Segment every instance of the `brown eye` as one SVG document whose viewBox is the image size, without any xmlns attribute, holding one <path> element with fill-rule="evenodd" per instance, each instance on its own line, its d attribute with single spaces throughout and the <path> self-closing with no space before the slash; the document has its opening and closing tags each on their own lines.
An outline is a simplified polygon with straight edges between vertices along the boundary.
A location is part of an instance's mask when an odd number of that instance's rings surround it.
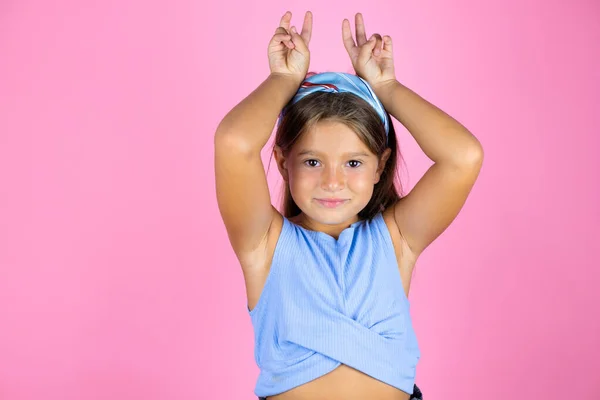
<svg viewBox="0 0 600 400">
<path fill-rule="evenodd" d="M 315 167 L 318 166 L 318 161 L 313 159 L 309 159 L 311 160 L 307 160 L 306 159 L 305 164 L 311 167 Z"/>
<path fill-rule="evenodd" d="M 361 165 L 362 163 L 359 161 L 355 160 L 351 160 L 350 162 L 349 160 L 349 164 L 351 168 L 355 168 Z"/>
</svg>

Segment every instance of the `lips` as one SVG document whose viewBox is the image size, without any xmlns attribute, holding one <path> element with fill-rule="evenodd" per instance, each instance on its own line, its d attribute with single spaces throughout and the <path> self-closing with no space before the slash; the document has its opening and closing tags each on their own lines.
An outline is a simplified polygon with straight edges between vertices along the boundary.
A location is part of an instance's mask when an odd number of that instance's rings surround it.
<svg viewBox="0 0 600 400">
<path fill-rule="evenodd" d="M 317 202 L 321 205 L 328 208 L 335 208 L 340 206 L 344 204 L 349 200 L 345 199 L 331 198 L 326 198 L 324 199 L 316 199 Z"/>
</svg>

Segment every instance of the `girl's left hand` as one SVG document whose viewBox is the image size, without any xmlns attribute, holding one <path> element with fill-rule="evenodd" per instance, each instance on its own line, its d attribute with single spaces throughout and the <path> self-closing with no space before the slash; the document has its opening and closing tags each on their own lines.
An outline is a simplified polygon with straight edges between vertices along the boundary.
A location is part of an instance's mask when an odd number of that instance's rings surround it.
<svg viewBox="0 0 600 400">
<path fill-rule="evenodd" d="M 346 19 L 343 20 L 342 31 L 343 41 L 357 75 L 366 80 L 374 89 L 378 86 L 396 80 L 393 62 L 392 42 L 391 37 L 386 35 L 382 38 L 380 34 L 374 34 L 367 40 L 362 14 L 357 13 L 355 17 L 356 39 L 356 44 L 352 36 L 350 26 L 350 22 Z"/>
</svg>

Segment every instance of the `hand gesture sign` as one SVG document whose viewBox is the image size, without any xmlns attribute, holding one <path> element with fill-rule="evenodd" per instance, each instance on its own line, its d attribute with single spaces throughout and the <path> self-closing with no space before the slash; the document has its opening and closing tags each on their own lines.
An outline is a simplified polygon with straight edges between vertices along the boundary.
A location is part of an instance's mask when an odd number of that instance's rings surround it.
<svg viewBox="0 0 600 400">
<path fill-rule="evenodd" d="M 367 40 L 362 14 L 357 13 L 355 17 L 356 39 L 356 44 L 352 36 L 350 26 L 350 22 L 346 19 L 343 20 L 342 29 L 342 33 L 344 45 L 349 55 L 356 74 L 367 81 L 373 87 L 396 79 L 393 62 L 392 42 L 391 37 L 386 35 L 382 38 L 378 33 L 374 34 Z"/>
<path fill-rule="evenodd" d="M 290 29 L 290 23 L 292 15 L 288 10 L 281 18 L 279 27 L 275 31 L 275 33 L 268 45 L 268 54 L 270 70 L 272 74 L 278 74 L 288 76 L 296 80 L 300 83 L 305 77 L 308 71 L 310 60 L 310 54 L 308 48 L 312 32 L 312 14 L 309 10 L 305 16 L 301 32 L 299 35 L 294 25 Z"/>
</svg>

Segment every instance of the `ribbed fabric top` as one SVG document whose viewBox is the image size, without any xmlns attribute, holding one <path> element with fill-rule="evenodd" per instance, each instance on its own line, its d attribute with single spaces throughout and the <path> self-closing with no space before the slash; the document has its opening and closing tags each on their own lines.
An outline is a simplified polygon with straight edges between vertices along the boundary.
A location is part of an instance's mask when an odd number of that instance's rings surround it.
<svg viewBox="0 0 600 400">
<path fill-rule="evenodd" d="M 271 267 L 258 303 L 249 313 L 254 328 L 255 344 L 254 355 L 260 372 L 255 388 L 255 394 L 260 397 L 273 396 L 315 379 L 331 371 L 343 363 L 390 385 L 412 394 L 420 352 L 409 314 L 410 305 L 404 291 L 391 238 L 381 212 L 371 220 L 358 221 L 343 231 L 337 240 L 326 233 L 305 229 L 284 218 L 282 230 L 276 246 Z"/>
</svg>

